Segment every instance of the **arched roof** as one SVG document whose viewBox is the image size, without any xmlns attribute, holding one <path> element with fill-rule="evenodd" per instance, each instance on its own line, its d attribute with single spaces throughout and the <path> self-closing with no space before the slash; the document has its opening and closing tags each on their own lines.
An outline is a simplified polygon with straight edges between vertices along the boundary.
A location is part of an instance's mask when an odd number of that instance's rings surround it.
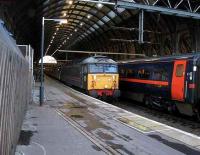
<svg viewBox="0 0 200 155">
<path fill-rule="evenodd" d="M 134 10 L 119 8 L 109 5 L 103 5 L 99 8 L 97 3 L 92 3 L 74 0 L 26 0 L 22 1 L 19 0 L 15 8 L 15 15 L 16 27 L 28 33 L 29 36 L 35 38 L 31 40 L 37 43 L 38 47 L 40 45 L 41 25 L 41 21 L 43 16 L 46 18 L 63 19 L 67 19 L 68 23 L 64 25 L 59 25 L 59 23 L 51 21 L 45 21 L 45 53 L 50 55 L 58 49 L 67 49 L 80 48 L 76 50 L 88 49 L 93 50 L 103 50 L 104 47 L 107 51 L 112 50 L 128 50 L 129 47 L 133 45 L 135 49 L 140 51 L 148 48 L 148 50 L 159 50 L 164 45 L 159 45 L 162 39 L 160 39 L 162 36 L 165 46 L 162 51 L 171 50 L 174 38 L 173 35 L 176 31 L 182 31 L 180 35 L 180 42 L 182 43 L 179 47 L 183 50 L 191 50 L 191 37 L 190 30 L 192 24 L 196 22 L 191 19 L 188 20 L 173 16 L 161 15 L 158 13 L 145 13 L 144 25 L 146 30 L 145 34 L 146 43 L 143 45 L 138 45 L 137 41 L 138 35 L 138 30 L 134 30 L 115 29 L 114 27 L 138 28 L 138 9 Z M 134 0 L 130 2 L 147 5 L 153 5 L 161 7 L 183 10 L 199 13 L 200 9 L 200 4 L 194 0 L 186 0 L 188 1 L 180 0 Z M 189 27 L 177 29 L 175 25 L 183 25 L 184 23 L 188 23 Z M 37 27 L 34 32 L 29 31 L 34 27 Z M 117 2 L 113 0 L 109 0 L 109 2 Z M 24 11 L 25 7 L 28 10 Z M 188 32 L 186 34 L 186 28 Z M 168 50 L 168 46 L 171 46 Z"/>
</svg>

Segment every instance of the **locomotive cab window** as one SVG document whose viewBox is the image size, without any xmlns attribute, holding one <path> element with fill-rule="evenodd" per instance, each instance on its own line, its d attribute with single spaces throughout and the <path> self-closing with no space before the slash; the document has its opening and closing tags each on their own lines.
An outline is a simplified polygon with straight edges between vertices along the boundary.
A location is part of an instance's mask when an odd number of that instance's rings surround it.
<svg viewBox="0 0 200 155">
<path fill-rule="evenodd" d="M 90 73 L 117 73 L 118 71 L 117 65 L 113 64 L 91 64 L 90 63 L 89 68 Z"/>
<path fill-rule="evenodd" d="M 92 73 L 103 73 L 103 66 L 100 64 L 90 64 L 89 67 L 89 71 Z"/>
<path fill-rule="evenodd" d="M 117 65 L 109 64 L 105 64 L 103 65 L 104 67 L 104 72 L 109 73 L 117 73 Z"/>
<path fill-rule="evenodd" d="M 182 77 L 184 74 L 184 65 L 182 64 L 178 64 L 176 67 L 176 76 L 178 77 Z"/>
</svg>

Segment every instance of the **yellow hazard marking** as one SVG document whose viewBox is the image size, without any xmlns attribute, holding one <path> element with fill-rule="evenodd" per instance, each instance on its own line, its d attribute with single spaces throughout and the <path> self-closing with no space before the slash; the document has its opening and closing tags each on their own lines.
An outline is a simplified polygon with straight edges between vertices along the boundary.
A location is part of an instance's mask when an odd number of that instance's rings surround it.
<svg viewBox="0 0 200 155">
<path fill-rule="evenodd" d="M 139 130 L 140 131 L 144 132 L 148 132 L 152 131 L 152 129 L 143 125 L 140 124 L 135 121 L 125 117 L 120 117 L 122 118 L 118 118 L 118 120 L 132 127 L 134 127 L 134 128 Z"/>
<path fill-rule="evenodd" d="M 144 133 L 156 132 L 157 131 L 164 130 L 168 129 L 163 125 L 161 125 L 152 121 L 149 120 L 148 122 L 147 120 L 136 117 L 131 117 L 125 116 L 123 117 L 117 118 L 117 120 L 118 120 L 126 125 L 135 129 Z"/>
</svg>

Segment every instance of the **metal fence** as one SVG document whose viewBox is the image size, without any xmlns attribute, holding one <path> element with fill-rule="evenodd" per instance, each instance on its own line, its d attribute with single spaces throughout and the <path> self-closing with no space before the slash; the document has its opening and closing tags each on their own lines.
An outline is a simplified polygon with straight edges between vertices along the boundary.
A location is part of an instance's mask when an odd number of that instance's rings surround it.
<svg viewBox="0 0 200 155">
<path fill-rule="evenodd" d="M 20 133 L 21 127 L 28 103 L 31 102 L 31 95 L 32 75 L 32 71 L 30 65 L 29 60 L 32 59 L 33 54 L 30 55 L 28 59 L 24 57 L 13 39 L 9 35 L 8 33 L 0 22 L 0 155 L 14 155 L 16 146 Z"/>
</svg>

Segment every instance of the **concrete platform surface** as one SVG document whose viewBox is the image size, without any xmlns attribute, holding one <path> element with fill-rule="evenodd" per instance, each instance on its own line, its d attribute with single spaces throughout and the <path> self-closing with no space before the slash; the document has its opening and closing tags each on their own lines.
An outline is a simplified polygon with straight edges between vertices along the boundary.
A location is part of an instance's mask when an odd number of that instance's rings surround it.
<svg viewBox="0 0 200 155">
<path fill-rule="evenodd" d="M 98 100 L 83 94 L 72 89 L 55 80 L 47 77 L 45 84 L 46 103 L 41 108 L 38 104 L 39 87 L 36 84 L 34 96 L 35 104 L 30 105 L 22 128 L 23 132 L 17 150 L 16 154 L 33 155 L 67 155 L 65 154 L 73 155 L 106 154 L 151 155 L 181 155 L 185 154 L 192 155 L 200 155 L 200 137 L 194 135 L 151 120 Z"/>
</svg>

